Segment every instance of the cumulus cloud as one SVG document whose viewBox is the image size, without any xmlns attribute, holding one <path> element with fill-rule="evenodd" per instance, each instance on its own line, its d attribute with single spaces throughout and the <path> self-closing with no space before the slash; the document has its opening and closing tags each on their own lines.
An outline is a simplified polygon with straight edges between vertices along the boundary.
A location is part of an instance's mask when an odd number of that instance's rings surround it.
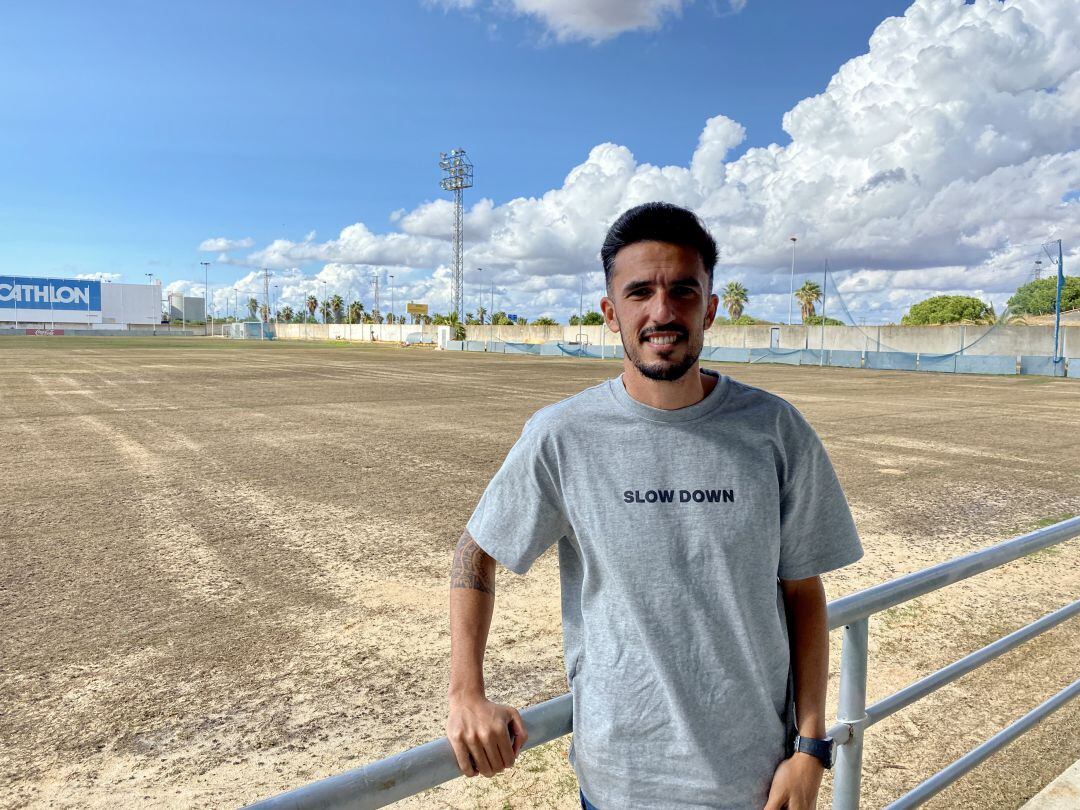
<svg viewBox="0 0 1080 810">
<path fill-rule="evenodd" d="M 217 252 L 222 253 L 233 250 L 242 249 L 248 249 L 254 246 L 254 240 L 250 237 L 235 240 L 219 237 L 204 240 L 197 249 L 202 252 Z"/>
<path fill-rule="evenodd" d="M 750 149 L 733 160 L 730 154 L 746 138 L 743 126 L 720 114 L 707 121 L 685 166 L 640 164 L 624 145 L 601 143 L 554 188 L 537 197 L 518 198 L 499 205 L 483 198 L 465 212 L 467 296 L 494 282 L 500 307 L 534 317 L 545 313 L 563 319 L 577 308 L 578 279 L 586 278 L 588 302 L 603 294 L 597 253 L 608 224 L 626 207 L 657 198 L 692 207 L 706 220 L 721 248 L 716 281 L 741 280 L 751 291 L 750 314 L 779 320 L 786 315 L 791 234 L 798 236 L 796 287 L 808 274 L 817 281 L 826 258 L 852 311 L 895 320 L 910 303 L 937 292 L 964 291 L 993 298 L 998 305 L 1030 274 L 1033 258 L 1043 240 L 1062 237 L 1070 251 L 1066 264 L 1080 260 L 1080 148 L 1080 19 L 1071 0 L 918 0 L 900 17 L 886 19 L 871 36 L 868 52 L 842 65 L 822 93 L 799 102 L 782 117 L 791 143 Z M 284 270 L 311 264 L 397 272 L 408 279 L 410 295 L 431 297 L 433 307 L 446 308 L 452 205 L 441 198 L 393 215 L 394 231 L 380 234 L 357 222 L 329 241 L 279 239 L 246 257 L 247 263 Z M 677 11 L 676 4 L 626 3 L 646 20 Z M 585 3 L 596 15 L 622 4 Z"/>
</svg>

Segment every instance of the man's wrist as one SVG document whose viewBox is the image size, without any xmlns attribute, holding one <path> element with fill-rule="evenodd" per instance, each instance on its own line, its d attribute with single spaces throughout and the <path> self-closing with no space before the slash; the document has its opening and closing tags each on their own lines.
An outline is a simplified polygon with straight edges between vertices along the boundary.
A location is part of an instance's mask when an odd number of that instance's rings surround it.
<svg viewBox="0 0 1080 810">
<path fill-rule="evenodd" d="M 486 700 L 486 694 L 483 686 L 468 685 L 466 686 L 451 686 L 448 691 L 448 698 L 450 702 L 456 702 L 482 700 Z"/>
</svg>

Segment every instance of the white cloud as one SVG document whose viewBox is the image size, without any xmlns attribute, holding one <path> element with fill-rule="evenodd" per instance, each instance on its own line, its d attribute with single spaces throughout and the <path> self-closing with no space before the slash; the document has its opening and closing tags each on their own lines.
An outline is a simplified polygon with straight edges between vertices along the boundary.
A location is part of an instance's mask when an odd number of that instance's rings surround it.
<svg viewBox="0 0 1080 810">
<path fill-rule="evenodd" d="M 474 11 L 485 6 L 497 12 L 508 12 L 538 20 L 555 39 L 562 42 L 580 40 L 600 42 L 630 31 L 658 29 L 667 17 L 676 16 L 693 0 L 490 0 L 486 3 L 476 0 L 429 0 L 428 4 L 451 10 Z M 738 12 L 746 5 L 746 0 L 730 0 L 731 11 Z"/>
<path fill-rule="evenodd" d="M 228 251 L 239 249 L 248 249 L 254 246 L 254 240 L 250 237 L 235 240 L 219 237 L 204 240 L 197 249 L 202 252 L 217 252 L 222 253 Z"/>
<path fill-rule="evenodd" d="M 94 272 L 90 273 L 75 274 L 74 278 L 82 280 L 93 280 L 111 282 L 117 282 L 123 277 L 121 273 L 107 272 Z"/>
<path fill-rule="evenodd" d="M 537 197 L 516 198 L 498 206 L 486 198 L 472 204 L 466 215 L 466 298 L 495 282 L 497 306 L 533 317 L 547 313 L 563 319 L 577 309 L 578 279 L 586 276 L 586 306 L 594 306 L 603 290 L 597 255 L 607 227 L 626 207 L 656 198 L 690 206 L 703 216 L 720 244 L 719 284 L 737 277 L 751 289 L 749 313 L 777 320 L 786 316 L 791 234 L 798 236 L 796 287 L 808 273 L 816 280 L 827 257 L 851 309 L 895 320 L 912 301 L 938 292 L 966 290 L 1000 302 L 1029 275 L 1040 242 L 1062 236 L 1069 251 L 1066 267 L 1080 260 L 1080 106 L 1080 24 L 1073 0 L 975 0 L 917 0 L 902 17 L 886 19 L 874 32 L 867 53 L 842 65 L 823 92 L 800 102 L 782 118 L 791 143 L 750 149 L 736 159 L 728 158 L 745 137 L 744 127 L 721 114 L 707 120 L 686 166 L 640 164 L 625 146 L 601 143 L 554 188 Z M 398 268 L 410 295 L 446 309 L 452 206 L 441 198 L 392 215 L 395 231 L 376 235 L 363 222 L 348 226 L 333 240 L 278 240 L 246 257 L 250 265 L 284 269 L 320 262 L 327 274 L 341 267 Z M 589 3 L 593 13 L 609 6 Z"/>
</svg>

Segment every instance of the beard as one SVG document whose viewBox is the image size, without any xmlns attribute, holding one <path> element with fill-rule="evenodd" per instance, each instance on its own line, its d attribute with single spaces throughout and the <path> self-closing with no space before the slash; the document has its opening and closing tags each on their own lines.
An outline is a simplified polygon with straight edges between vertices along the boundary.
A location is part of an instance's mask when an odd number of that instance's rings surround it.
<svg viewBox="0 0 1080 810">
<path fill-rule="evenodd" d="M 699 330 L 692 334 L 683 326 L 671 323 L 660 326 L 647 327 L 632 338 L 620 328 L 620 336 L 626 356 L 640 373 L 648 379 L 659 381 L 675 381 L 684 376 L 699 359 L 703 346 L 703 331 Z M 642 344 L 647 344 L 649 335 L 660 332 L 671 332 L 679 335 L 673 347 L 672 358 L 648 361 L 642 357 Z"/>
</svg>

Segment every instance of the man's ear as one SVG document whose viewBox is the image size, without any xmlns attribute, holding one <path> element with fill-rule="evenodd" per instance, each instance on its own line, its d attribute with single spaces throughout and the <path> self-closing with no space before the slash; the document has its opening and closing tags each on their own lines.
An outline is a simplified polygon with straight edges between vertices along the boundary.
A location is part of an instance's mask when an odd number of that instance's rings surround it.
<svg viewBox="0 0 1080 810">
<path fill-rule="evenodd" d="M 704 324 L 704 328 L 707 330 L 710 328 L 714 321 L 719 304 L 719 298 L 717 294 L 711 293 L 709 297 L 709 302 L 707 308 Z"/>
<path fill-rule="evenodd" d="M 618 322 L 615 313 L 615 309 L 614 302 L 606 296 L 601 299 L 600 304 L 601 309 L 604 316 L 607 327 L 610 331 L 617 333 L 620 331 Z"/>
</svg>

